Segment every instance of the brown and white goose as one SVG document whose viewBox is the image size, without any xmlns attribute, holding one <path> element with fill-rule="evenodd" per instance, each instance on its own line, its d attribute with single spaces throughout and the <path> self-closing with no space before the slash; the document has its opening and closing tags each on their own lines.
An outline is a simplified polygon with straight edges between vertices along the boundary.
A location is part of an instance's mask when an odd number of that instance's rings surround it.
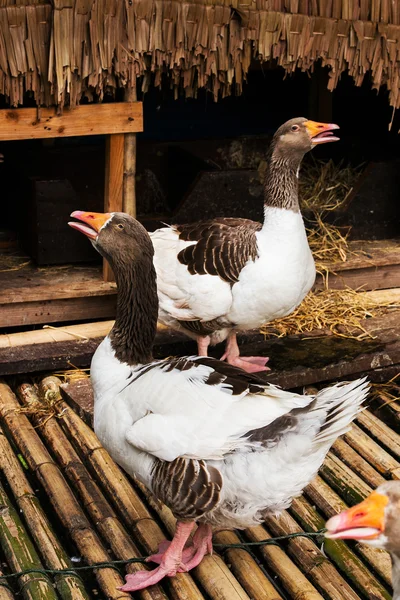
<svg viewBox="0 0 400 600">
<path fill-rule="evenodd" d="M 331 518 L 326 524 L 327 531 L 326 536 L 331 539 L 349 539 L 358 540 L 374 547 L 386 550 L 390 553 L 392 561 L 392 572 L 393 600 L 400 600 L 400 482 L 394 481 L 382 484 L 368 497 L 364 501 L 341 513 Z"/>
<path fill-rule="evenodd" d="M 295 118 L 282 125 L 275 134 L 270 147 L 264 186 L 264 224 L 240 218 L 218 218 L 208 221 L 162 228 L 150 234 L 155 250 L 154 262 L 156 270 L 159 300 L 159 320 L 166 325 L 185 332 L 198 341 L 198 355 L 207 355 L 208 344 L 215 344 L 227 338 L 226 351 L 222 359 L 251 373 L 266 370 L 267 357 L 240 357 L 235 331 L 257 328 L 269 321 L 289 314 L 299 305 L 314 283 L 315 269 L 313 258 L 309 248 L 298 200 L 298 181 L 300 164 L 305 154 L 317 145 L 338 140 L 331 132 L 339 127 L 334 124 L 317 123 L 303 118 Z"/>
<path fill-rule="evenodd" d="M 215 359 L 196 356 L 154 361 L 152 347 L 156 331 L 158 304 L 152 244 L 148 233 L 135 219 L 122 213 L 98 214 L 77 211 L 71 215 L 80 220 L 69 224 L 87 236 L 99 252 L 109 260 L 115 274 L 118 290 L 116 321 L 112 330 L 95 352 L 90 369 L 94 393 L 94 428 L 101 442 L 115 460 L 129 473 L 136 476 L 161 500 L 169 506 L 178 520 L 173 542 L 162 545 L 151 560 L 160 564 L 153 572 L 144 571 L 127 576 L 126 591 L 141 589 L 177 572 L 192 569 L 212 548 L 212 528 L 244 528 L 261 522 L 267 513 L 276 513 L 288 507 L 293 497 L 298 496 L 315 475 L 332 443 L 349 427 L 366 395 L 368 386 L 363 379 L 321 390 L 316 396 L 305 396 L 285 391 L 264 382 L 257 376 Z M 198 527 L 191 541 L 189 537 L 197 521 Z"/>
</svg>

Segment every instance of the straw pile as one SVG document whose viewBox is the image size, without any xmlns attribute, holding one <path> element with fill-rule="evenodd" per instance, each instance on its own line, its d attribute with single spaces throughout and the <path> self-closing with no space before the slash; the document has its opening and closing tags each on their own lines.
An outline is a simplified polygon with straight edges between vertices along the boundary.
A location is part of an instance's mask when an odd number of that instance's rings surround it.
<svg viewBox="0 0 400 600">
<path fill-rule="evenodd" d="M 29 265 L 31 261 L 28 257 L 16 255 L 14 254 L 0 253 L 0 273 L 5 272 L 14 271 L 18 271 Z"/>
<path fill-rule="evenodd" d="M 332 334 L 338 336 L 361 340 L 367 337 L 374 337 L 361 325 L 364 319 L 380 315 L 388 308 L 397 306 L 392 302 L 383 303 L 377 301 L 367 293 L 348 289 L 343 290 L 324 290 L 317 292 L 310 292 L 296 310 L 287 316 L 267 324 L 262 328 L 261 332 L 269 336 L 283 337 L 287 335 L 304 334 L 318 330 L 321 335 Z"/>
<path fill-rule="evenodd" d="M 349 2 L 303 2 L 284 0 L 231 0 L 209 0 L 180 2 L 173 0 L 137 0 L 127 3 L 105 0 L 59 0 L 55 3 L 31 2 L 27 5 L 19 0 L 9 0 L 1 2 L 0 17 L 2 40 L 0 47 L 0 94 L 4 94 L 13 107 L 22 104 L 27 92 L 31 93 L 38 105 L 77 105 L 83 97 L 93 101 L 102 100 L 105 95 L 115 96 L 119 88 L 136 88 L 136 79 L 140 78 L 143 93 L 152 85 L 161 87 L 163 80 L 174 90 L 176 97 L 182 90 L 186 97 L 195 97 L 200 87 L 209 90 L 215 98 L 241 93 L 252 61 L 274 62 L 291 74 L 296 70 L 311 71 L 318 61 L 329 68 L 328 89 L 334 90 L 343 71 L 348 71 L 357 86 L 361 86 L 367 73 L 371 74 L 372 87 L 377 90 L 386 85 L 391 106 L 400 107 L 399 80 L 400 14 L 398 3 L 385 0 L 353 0 Z"/>
<path fill-rule="evenodd" d="M 299 193 L 301 200 L 302 208 L 312 212 L 314 217 L 310 221 L 310 226 L 307 230 L 309 244 L 315 260 L 317 271 L 327 279 L 329 272 L 329 263 L 346 261 L 349 253 L 348 241 L 349 229 L 339 228 L 326 222 L 327 213 L 340 209 L 344 210 L 348 202 L 356 182 L 360 176 L 363 166 L 354 167 L 342 161 L 336 165 L 332 159 L 327 162 L 311 159 L 305 162 L 300 174 L 299 187 Z"/>
</svg>

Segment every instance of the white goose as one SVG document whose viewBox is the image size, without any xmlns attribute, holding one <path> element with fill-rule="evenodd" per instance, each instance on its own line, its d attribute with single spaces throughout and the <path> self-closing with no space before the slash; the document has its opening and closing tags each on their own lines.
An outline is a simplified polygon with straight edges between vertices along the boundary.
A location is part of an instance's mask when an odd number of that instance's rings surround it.
<svg viewBox="0 0 400 600">
<path fill-rule="evenodd" d="M 215 359 L 195 356 L 154 361 L 152 351 L 157 321 L 157 296 L 152 244 L 146 231 L 134 218 L 121 213 L 101 214 L 76 211 L 71 215 L 80 220 L 69 224 L 87 236 L 99 252 L 111 262 L 118 286 L 117 314 L 113 329 L 98 348 L 92 360 L 91 375 L 95 398 L 94 427 L 99 439 L 114 459 L 129 473 L 136 476 L 161 500 L 171 508 L 178 521 L 173 542 L 160 546 L 159 553 L 149 558 L 160 565 L 154 570 L 127 575 L 123 591 L 134 591 L 155 583 L 164 577 L 193 568 L 212 550 L 212 528 L 244 528 L 261 522 L 267 513 L 276 513 L 289 506 L 293 497 L 298 496 L 315 475 L 332 443 L 348 429 L 367 393 L 367 384 L 361 380 L 324 389 L 315 396 L 305 396 L 285 391 L 264 382 L 257 376 Z M 191 542 L 189 537 L 197 522 L 199 526 Z"/>
<path fill-rule="evenodd" d="M 267 357 L 240 357 L 235 331 L 257 328 L 272 320 L 289 314 L 299 305 L 311 288 L 315 279 L 315 265 L 308 243 L 298 200 L 298 178 L 300 165 L 305 153 L 318 144 L 339 140 L 331 134 L 338 125 L 318 123 L 302 118 L 295 118 L 282 125 L 275 134 L 270 147 L 264 186 L 264 224 L 238 218 L 221 218 L 189 225 L 178 225 L 159 229 L 150 234 L 155 250 L 154 263 L 156 267 L 159 302 L 159 320 L 166 325 L 185 332 L 198 341 L 198 354 L 207 356 L 208 346 L 222 341 L 227 338 L 226 351 L 222 359 L 249 372 L 266 371 Z"/>
</svg>

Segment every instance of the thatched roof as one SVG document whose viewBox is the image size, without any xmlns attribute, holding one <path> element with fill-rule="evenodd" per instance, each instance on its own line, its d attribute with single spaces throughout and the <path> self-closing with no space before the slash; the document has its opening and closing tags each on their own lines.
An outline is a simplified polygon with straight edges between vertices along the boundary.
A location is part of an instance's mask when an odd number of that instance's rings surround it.
<svg viewBox="0 0 400 600">
<path fill-rule="evenodd" d="M 233 93 L 240 93 L 252 60 L 266 61 L 273 59 L 288 72 L 311 69 L 317 60 L 330 67 L 329 89 L 334 89 L 342 72 L 348 70 L 357 85 L 361 85 L 366 73 L 370 71 L 373 87 L 378 89 L 385 83 L 390 91 L 390 105 L 400 107 L 399 81 L 400 49 L 400 2 L 388 0 L 253 0 L 242 1 L 206 0 L 202 3 L 165 0 L 55 0 L 52 4 L 29 0 L 31 4 L 21 5 L 24 0 L 0 0 L 0 85 L 0 90 L 14 107 L 23 103 L 24 92 L 32 91 L 37 104 L 44 105 L 77 104 L 82 97 L 102 99 L 106 91 L 114 93 L 117 88 L 134 86 L 138 76 L 140 89 L 146 91 L 151 84 L 160 85 L 163 74 L 168 74 L 171 87 L 178 93 L 182 88 L 187 96 L 195 96 L 198 89 L 204 87 L 212 91 L 215 98 Z"/>
</svg>

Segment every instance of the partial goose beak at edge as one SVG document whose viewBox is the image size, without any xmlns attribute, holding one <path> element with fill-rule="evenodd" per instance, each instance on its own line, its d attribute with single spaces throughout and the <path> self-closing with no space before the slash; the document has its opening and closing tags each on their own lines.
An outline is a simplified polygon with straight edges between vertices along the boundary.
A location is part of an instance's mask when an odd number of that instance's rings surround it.
<svg viewBox="0 0 400 600">
<path fill-rule="evenodd" d="M 321 123 L 309 120 L 305 122 L 305 126 L 309 134 L 311 141 L 313 145 L 337 141 L 341 139 L 332 134 L 332 131 L 339 129 L 338 125 L 330 123 Z"/>
<path fill-rule="evenodd" d="M 372 540 L 378 537 L 384 532 L 385 508 L 389 501 L 387 497 L 377 492 L 374 492 L 362 502 L 349 509 L 344 511 L 328 520 L 326 524 L 327 532 L 325 536 L 330 539 Z"/>
<path fill-rule="evenodd" d="M 70 216 L 80 220 L 81 222 L 72 221 L 74 222 L 68 222 L 69 226 L 79 231 L 91 239 L 96 239 L 98 234 L 100 231 L 112 216 L 112 213 L 107 213 L 85 212 L 80 210 L 72 212 Z"/>
</svg>

